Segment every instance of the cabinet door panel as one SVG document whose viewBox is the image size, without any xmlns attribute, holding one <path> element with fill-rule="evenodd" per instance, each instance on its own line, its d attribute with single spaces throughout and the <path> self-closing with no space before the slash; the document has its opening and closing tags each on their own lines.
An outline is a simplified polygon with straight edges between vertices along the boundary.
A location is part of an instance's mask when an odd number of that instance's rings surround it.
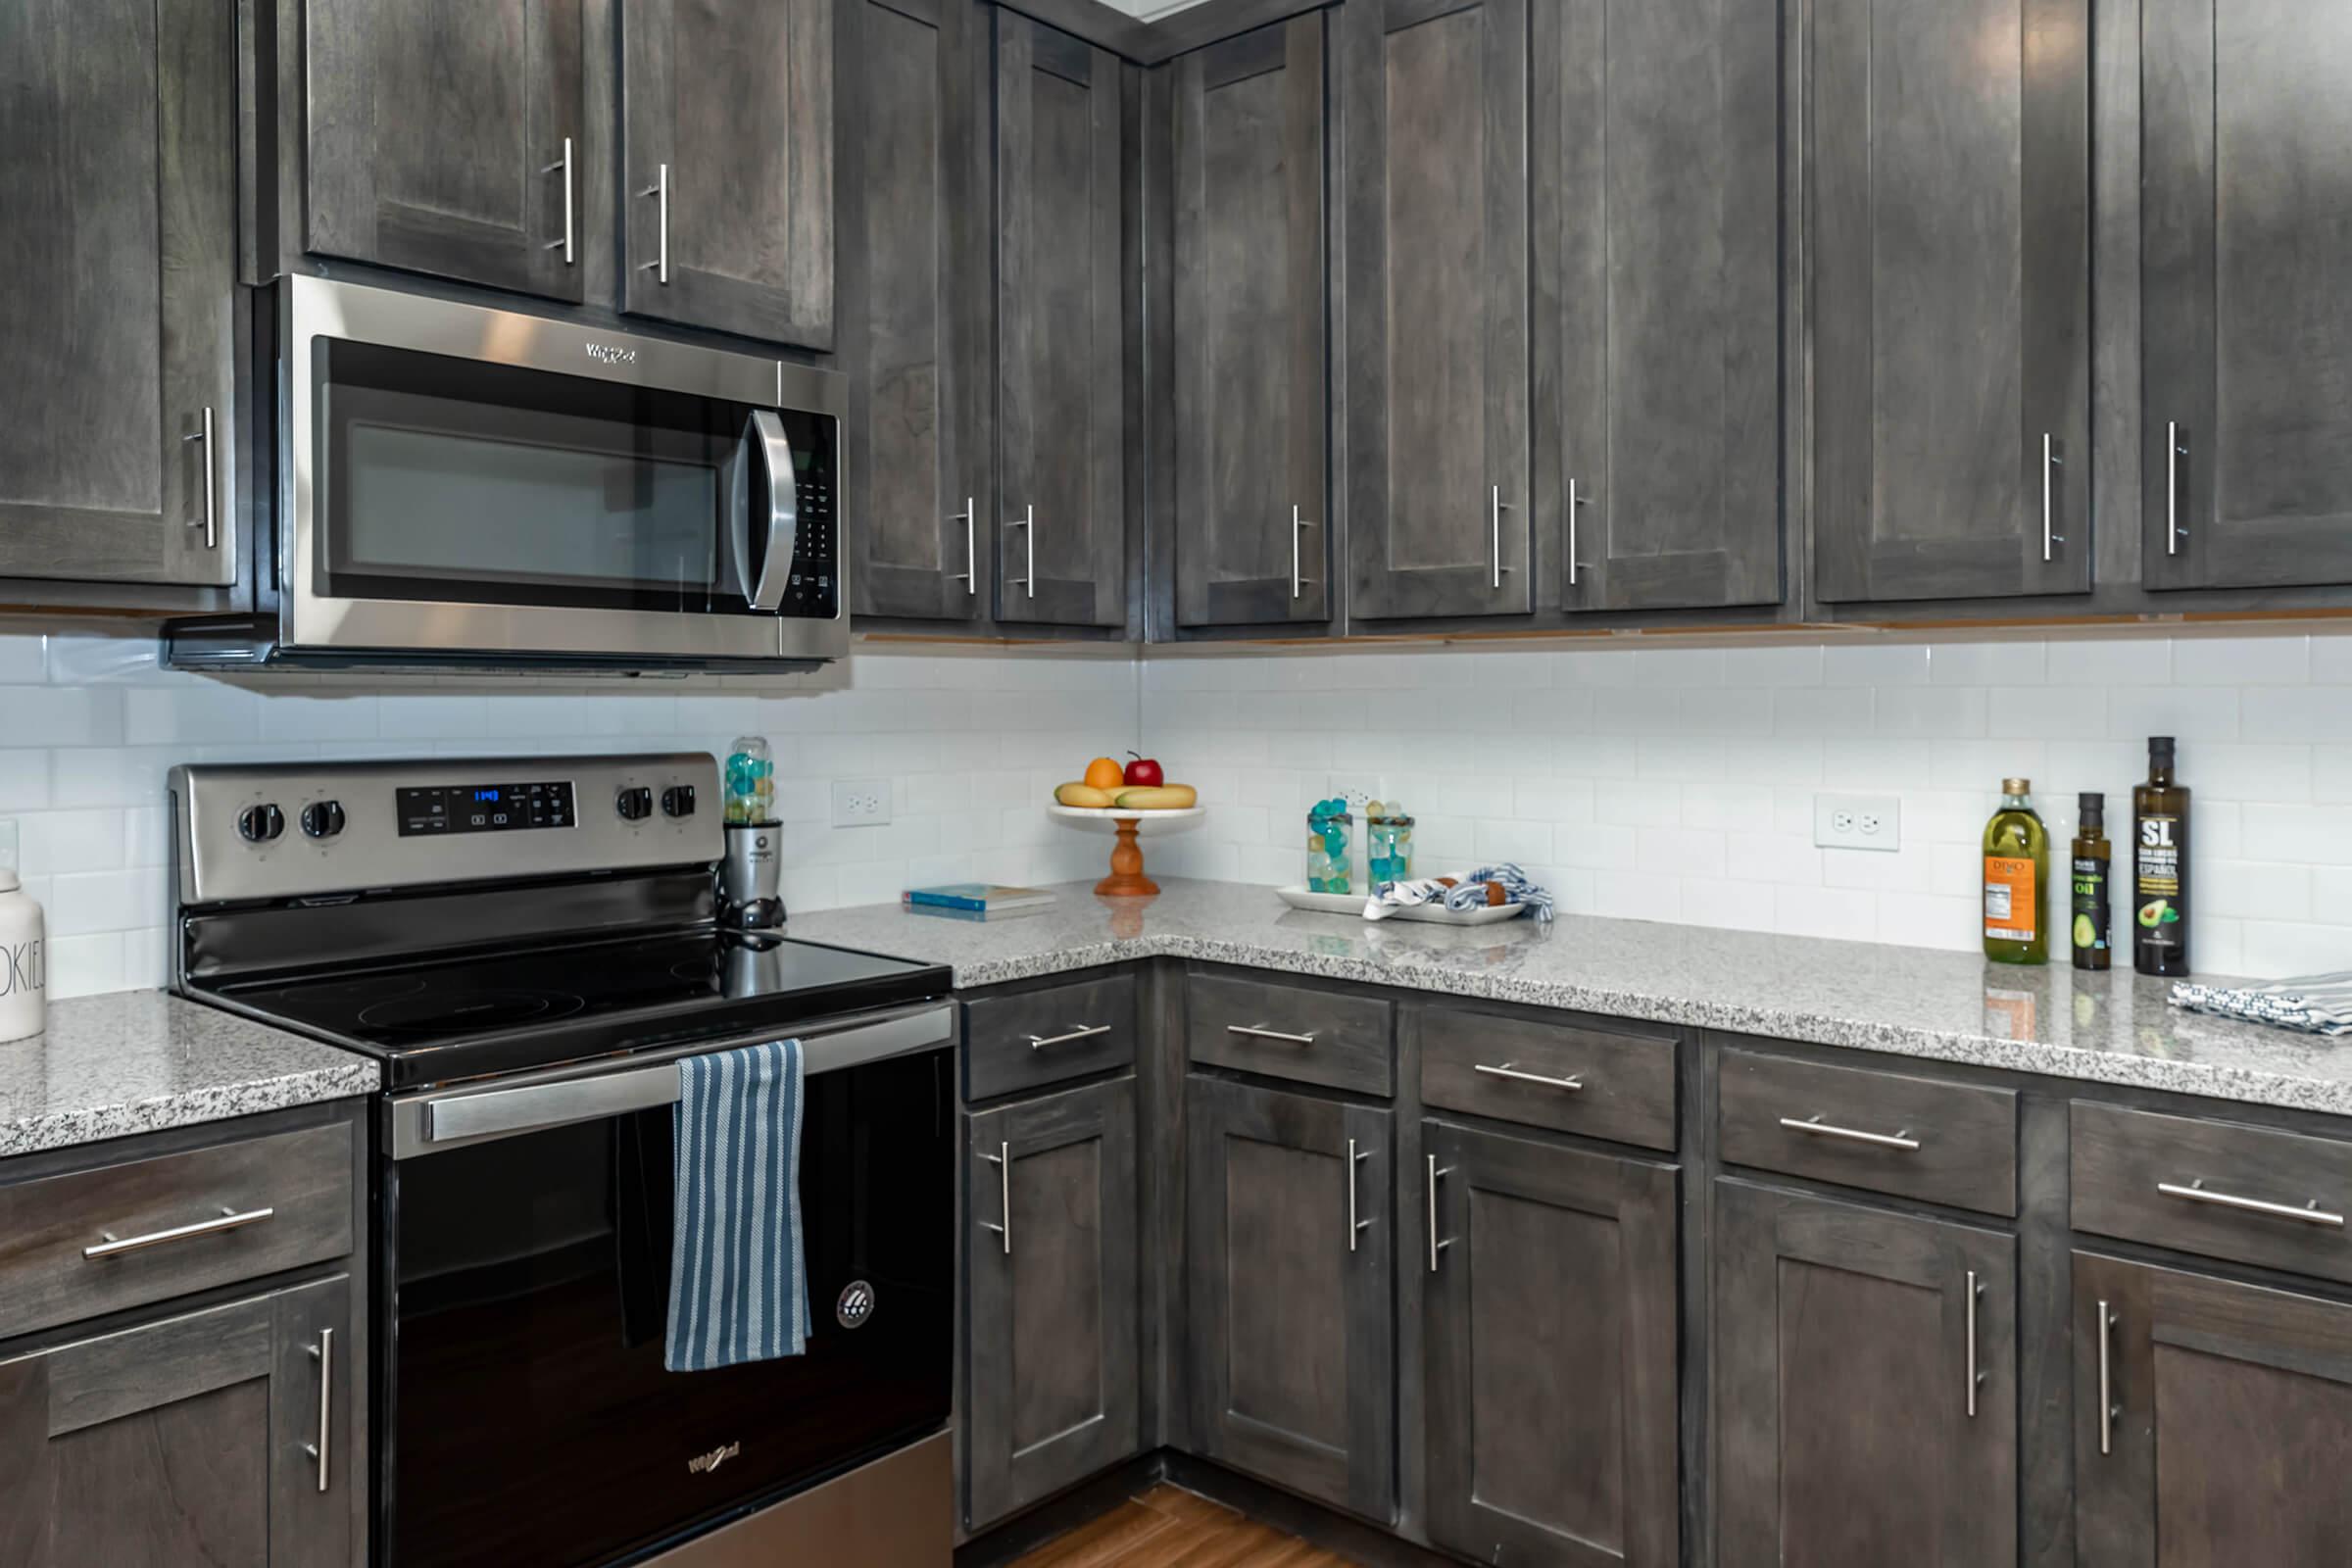
<svg viewBox="0 0 2352 1568">
<path fill-rule="evenodd" d="M 1531 609 L 1527 153 L 1530 40 L 1526 0 L 1372 0 L 1341 9 L 1348 448 L 1346 474 L 1352 612 L 1370 617 L 1523 614 Z"/>
<path fill-rule="evenodd" d="M 38 381 L 0 417 L 0 575 L 209 585 L 232 582 L 235 522 L 235 47 L 232 9 L 205 0 L 23 0 L 0 26 L 0 339 Z"/>
<path fill-rule="evenodd" d="M 1324 16 L 1313 12 L 1182 57 L 1175 65 L 1175 503 L 1178 623 L 1184 626 L 1327 620 L 1326 387 L 1324 207 Z"/>
<path fill-rule="evenodd" d="M 833 97 L 833 7 L 829 0 L 630 0 L 621 10 L 622 309 L 629 313 L 814 349 L 831 349 L 834 338 Z"/>
<path fill-rule="evenodd" d="M 1009 1106 L 972 1118 L 971 1396 L 967 1459 L 970 1524 L 979 1527 L 1133 1454 L 1140 1446 L 1134 1080 L 1122 1079 Z"/>
<path fill-rule="evenodd" d="M 851 463 L 843 482 L 859 564 L 853 580 L 858 613 L 935 620 L 985 620 L 993 541 L 991 367 L 992 301 L 988 273 L 987 48 L 982 16 L 964 0 L 845 0 L 839 13 L 840 217 L 848 253 L 860 261 L 839 276 L 842 363 L 849 375 Z"/>
<path fill-rule="evenodd" d="M 2256 587 L 2352 582 L 2352 295 L 2344 286 L 2344 235 L 2352 220 L 2352 97 L 2343 90 L 2344 62 L 2352 53 L 2352 13 L 2277 0 L 2148 0 L 2141 17 L 2145 577 L 2151 587 Z"/>
<path fill-rule="evenodd" d="M 2352 1462 L 2352 1305 L 2078 1251 L 2074 1256 L 2077 1532 L 2079 1561 L 2086 1568 L 2222 1563 L 2316 1565 L 2339 1562 L 2352 1536 L 2352 1493 L 2343 1480 Z M 2105 1339 L 2106 1379 L 2100 1379 L 2101 1340 Z"/>
<path fill-rule="evenodd" d="M 999 429 L 1001 487 L 998 617 L 1005 621 L 1115 627 L 1125 619 L 1126 507 L 1124 450 L 1125 368 L 1122 279 L 1122 68 L 1116 56 L 1011 12 L 998 11 Z"/>
<path fill-rule="evenodd" d="M 1540 534 L 1562 537 L 1559 594 L 1568 612 L 1774 604 L 1781 600 L 1779 277 L 1782 6 L 1753 0 L 1573 0 L 1535 9 L 1535 52 L 1557 68 L 1537 71 L 1534 129 Z"/>
<path fill-rule="evenodd" d="M 1390 1281 L 1393 1225 L 1386 1199 L 1394 1154 L 1391 1112 L 1196 1077 L 1188 1083 L 1187 1240 L 1190 1298 L 1187 1380 L 1194 1403 L 1193 1434 L 1206 1456 L 1384 1523 L 1393 1509 L 1395 1307 Z"/>
<path fill-rule="evenodd" d="M 1815 6 L 1809 43 L 1813 96 L 1807 163 L 1812 188 L 1811 279 L 1816 594 L 1827 602 L 2067 593 L 2088 589 L 2088 0 L 1828 0 Z"/>
<path fill-rule="evenodd" d="M 1430 1121 L 1424 1127 L 1431 1210 L 1438 1236 L 1425 1274 L 1430 1531 L 1433 1540 L 1476 1561 L 1668 1568 L 1678 1561 L 1676 1174 L 1668 1167 L 1561 1149 Z"/>
<path fill-rule="evenodd" d="M 584 231 L 578 226 L 591 151 L 583 139 L 582 15 L 579 0 L 306 0 L 305 241 L 309 250 L 570 301 L 582 300 Z M 572 145 L 571 168 L 562 166 L 566 138 Z M 571 214 L 572 245 L 564 247 L 567 210 Z"/>
<path fill-rule="evenodd" d="M 1923 1563 L 1954 1568 L 1999 1568 L 2016 1560 L 2018 1538 L 2016 1244 L 2012 1237 L 1954 1223 L 1902 1215 L 1724 1179 L 1715 1183 L 1714 1413 L 1718 1483 L 1716 1562 L 1723 1565 L 1797 1563 Z M 1973 1315 L 1968 1302 L 1970 1273 L 1981 1288 Z M 1981 1374 L 1971 1409 L 1968 1370 Z"/>
</svg>

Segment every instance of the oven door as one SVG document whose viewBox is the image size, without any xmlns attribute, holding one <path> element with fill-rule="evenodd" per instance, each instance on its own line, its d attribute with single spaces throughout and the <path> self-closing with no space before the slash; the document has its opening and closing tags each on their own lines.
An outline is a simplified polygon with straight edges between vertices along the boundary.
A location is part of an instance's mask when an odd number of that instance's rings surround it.
<svg viewBox="0 0 2352 1568">
<path fill-rule="evenodd" d="M 558 658 L 621 663 L 827 658 L 847 651 L 834 501 L 840 469 L 840 377 L 802 366 L 383 289 L 294 275 L 279 285 L 285 426 L 280 582 L 281 640 L 292 650 Z"/>
<path fill-rule="evenodd" d="M 385 1249 L 379 1304 L 379 1560 L 398 1565 L 603 1564 L 629 1560 L 944 1428 L 950 1414 L 954 1251 L 953 1012 L 940 1005 L 806 1031 L 806 1111 L 799 1177 L 812 1334 L 804 1355 L 689 1374 L 664 1371 L 662 1346 L 670 1269 L 672 1151 L 675 1065 L 633 1061 L 617 1070 L 541 1076 L 392 1102 L 381 1177 Z M 950 1511 L 953 1496 L 907 1497 L 907 1509 Z"/>
</svg>

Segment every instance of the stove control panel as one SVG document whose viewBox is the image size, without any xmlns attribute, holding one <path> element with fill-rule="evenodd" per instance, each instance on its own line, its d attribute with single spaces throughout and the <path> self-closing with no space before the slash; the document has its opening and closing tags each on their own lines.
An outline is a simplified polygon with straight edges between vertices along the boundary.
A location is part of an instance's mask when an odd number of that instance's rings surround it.
<svg viewBox="0 0 2352 1568">
<path fill-rule="evenodd" d="M 569 780 L 543 780 L 534 782 L 406 787 L 394 791 L 399 836 L 407 837 L 444 833 L 471 833 L 571 827 L 575 821 L 573 787 Z"/>
</svg>

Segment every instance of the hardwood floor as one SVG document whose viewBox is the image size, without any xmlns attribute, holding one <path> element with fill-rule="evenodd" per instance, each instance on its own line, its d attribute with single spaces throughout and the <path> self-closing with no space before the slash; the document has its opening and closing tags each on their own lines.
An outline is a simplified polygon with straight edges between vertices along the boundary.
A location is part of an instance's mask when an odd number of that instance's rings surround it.
<svg viewBox="0 0 2352 1568">
<path fill-rule="evenodd" d="M 1162 1484 L 1018 1559 L 1010 1568 L 1352 1568 L 1351 1562 L 1177 1487 Z"/>
</svg>

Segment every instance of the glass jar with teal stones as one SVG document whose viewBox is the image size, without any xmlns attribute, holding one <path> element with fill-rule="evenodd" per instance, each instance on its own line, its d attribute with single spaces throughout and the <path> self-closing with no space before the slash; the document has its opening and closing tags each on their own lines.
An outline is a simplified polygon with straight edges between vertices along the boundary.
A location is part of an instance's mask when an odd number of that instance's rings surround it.
<svg viewBox="0 0 2352 1568">
<path fill-rule="evenodd" d="M 762 736 L 739 736 L 732 744 L 723 769 L 724 822 L 731 824 L 766 823 L 775 820 L 774 792 L 774 764 L 768 742 Z"/>
<path fill-rule="evenodd" d="M 1368 880 L 1375 889 L 1384 882 L 1411 879 L 1413 817 L 1405 811 L 1399 803 L 1372 801 L 1366 807 L 1366 841 L 1368 859 Z"/>
<path fill-rule="evenodd" d="M 1307 890 L 1318 893 L 1350 894 L 1357 891 L 1350 873 L 1350 845 L 1353 835 L 1354 820 L 1344 799 L 1334 798 L 1317 802 L 1306 814 Z"/>
</svg>

